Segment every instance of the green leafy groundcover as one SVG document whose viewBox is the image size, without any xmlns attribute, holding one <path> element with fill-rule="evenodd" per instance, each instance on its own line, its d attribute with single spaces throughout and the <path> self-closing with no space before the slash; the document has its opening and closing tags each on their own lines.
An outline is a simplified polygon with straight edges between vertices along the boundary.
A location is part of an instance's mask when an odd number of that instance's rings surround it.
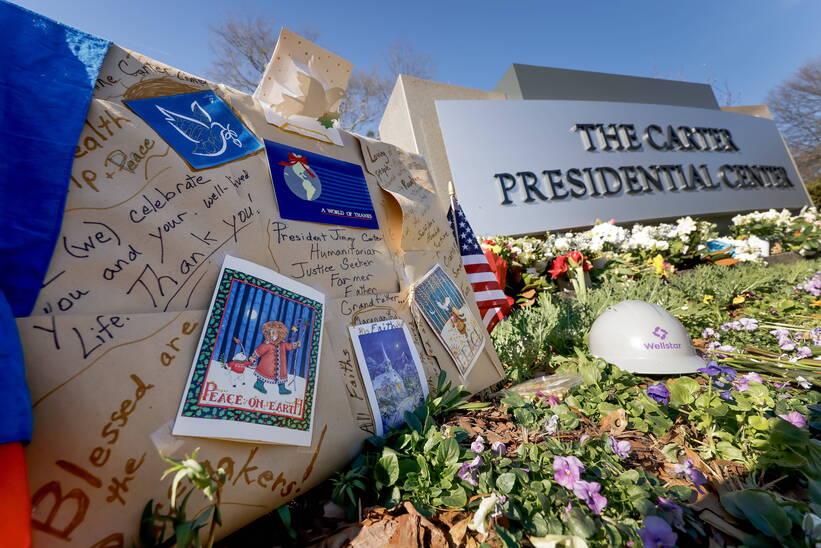
<svg viewBox="0 0 821 548">
<path fill-rule="evenodd" d="M 667 280 L 654 275 L 604 283 L 577 301 L 542 293 L 535 306 L 519 310 L 493 331 L 494 344 L 508 371 L 508 385 L 544 372 L 577 373 L 584 382 L 564 395 L 538 394 L 530 399 L 508 392 L 497 403 L 463 402 L 466 393 L 443 382 L 407 420 L 406 428 L 368 439 L 364 453 L 334 480 L 333 498 L 353 515 L 359 504 L 393 507 L 407 500 L 426 516 L 453 509 L 472 513 L 471 529 L 492 545 L 580 546 L 682 546 L 707 544 L 709 538 L 720 534 L 728 545 L 761 546 L 816 546 L 821 540 L 821 458 L 818 380 L 820 326 L 821 261 L 806 260 L 791 266 L 742 265 L 729 268 L 705 265 Z M 606 306 L 631 297 L 660 304 L 680 318 L 706 356 L 704 369 L 697 375 L 650 379 L 632 375 L 588 354 L 585 336 L 593 320 Z M 492 442 L 459 426 L 453 415 L 473 416 L 494 413 L 512 424 L 515 435 Z M 725 526 L 715 530 L 702 520 L 701 510 L 712 501 L 712 512 Z"/>
</svg>

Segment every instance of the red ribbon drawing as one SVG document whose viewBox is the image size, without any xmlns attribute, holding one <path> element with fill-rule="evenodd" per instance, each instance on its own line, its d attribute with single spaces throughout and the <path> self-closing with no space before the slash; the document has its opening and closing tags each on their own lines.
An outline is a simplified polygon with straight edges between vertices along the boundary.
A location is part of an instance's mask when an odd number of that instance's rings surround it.
<svg viewBox="0 0 821 548">
<path fill-rule="evenodd" d="M 288 152 L 288 161 L 280 161 L 278 165 L 288 166 L 292 166 L 298 163 L 300 163 L 313 179 L 317 176 L 313 172 L 308 165 L 307 159 L 303 156 L 298 155 Z"/>
</svg>

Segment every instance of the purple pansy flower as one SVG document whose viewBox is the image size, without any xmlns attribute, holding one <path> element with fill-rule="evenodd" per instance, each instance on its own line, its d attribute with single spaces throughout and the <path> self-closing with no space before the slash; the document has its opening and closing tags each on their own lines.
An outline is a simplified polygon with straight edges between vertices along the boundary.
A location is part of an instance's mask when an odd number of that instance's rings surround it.
<svg viewBox="0 0 821 548">
<path fill-rule="evenodd" d="M 651 398 L 657 402 L 665 405 L 669 403 L 670 394 L 669 390 L 664 383 L 659 382 L 653 385 L 647 386 L 647 395 Z"/>
<path fill-rule="evenodd" d="M 503 457 L 506 453 L 506 447 L 504 443 L 500 441 L 495 441 L 491 444 L 491 448 L 492 454 L 496 457 Z"/>
<path fill-rule="evenodd" d="M 733 387 L 736 391 L 741 392 L 749 390 L 749 382 L 755 382 L 763 385 L 763 378 L 757 373 L 751 372 L 737 378 L 733 383 Z"/>
<path fill-rule="evenodd" d="M 796 347 L 796 343 L 788 338 L 778 338 L 779 349 L 786 351 L 793 351 Z"/>
<path fill-rule="evenodd" d="M 796 411 L 791 412 L 786 414 L 777 415 L 782 419 L 799 428 L 804 428 L 807 424 L 806 418 L 800 413 Z"/>
<path fill-rule="evenodd" d="M 684 512 L 682 507 L 671 499 L 659 496 L 656 508 L 662 512 L 670 519 L 673 526 L 681 530 L 684 530 L 685 525 L 683 517 Z"/>
<path fill-rule="evenodd" d="M 756 331 L 758 328 L 758 320 L 751 318 L 740 318 L 738 321 L 741 325 L 745 331 Z"/>
<path fill-rule="evenodd" d="M 596 514 L 600 514 L 602 509 L 607 506 L 607 498 L 600 494 L 601 485 L 596 482 L 590 482 L 579 480 L 573 484 L 573 491 L 576 496 L 585 501 L 589 508 Z"/>
<path fill-rule="evenodd" d="M 726 391 L 721 391 L 719 394 L 720 398 L 721 398 L 728 401 L 733 401 L 733 397 L 730 391 L 728 390 L 724 390 Z"/>
<path fill-rule="evenodd" d="M 638 533 L 643 542 L 645 548 L 671 548 L 676 545 L 677 539 L 677 534 L 673 532 L 669 524 L 662 518 L 655 516 L 646 516 L 644 519 L 644 527 L 638 531 Z"/>
<path fill-rule="evenodd" d="M 817 273 L 810 279 L 805 279 L 805 283 L 800 284 L 794 288 L 800 289 L 805 291 L 816 297 L 821 296 L 821 273 Z"/>
<path fill-rule="evenodd" d="M 760 374 L 754 372 L 750 372 L 742 376 L 749 382 L 755 382 L 761 384 L 765 383 L 764 382 L 764 381 Z"/>
<path fill-rule="evenodd" d="M 799 376 L 795 379 L 801 387 L 808 390 L 812 387 L 811 383 L 801 376 Z"/>
<path fill-rule="evenodd" d="M 743 330 L 743 325 L 738 321 L 731 321 L 733 322 L 728 322 L 721 325 L 718 329 L 725 331 L 730 330 L 739 331 Z"/>
<path fill-rule="evenodd" d="M 675 464 L 673 467 L 675 474 L 684 475 L 688 476 L 693 483 L 696 489 L 700 494 L 704 494 L 704 492 L 701 488 L 701 486 L 706 484 L 707 482 L 706 478 L 701 471 L 694 467 L 691 459 L 686 459 L 683 464 Z"/>
<path fill-rule="evenodd" d="M 623 459 L 628 457 L 631 450 L 632 446 L 629 441 L 619 441 L 615 438 L 611 436 L 609 440 L 610 449 L 619 457 Z"/>
<path fill-rule="evenodd" d="M 729 379 L 733 379 L 736 377 L 737 373 L 735 369 L 729 366 L 720 365 L 717 367 L 721 370 L 722 375 Z"/>
<path fill-rule="evenodd" d="M 725 388 L 728 382 L 732 382 L 736 378 L 737 374 L 736 370 L 728 366 L 721 365 L 714 361 L 709 361 L 706 367 L 700 368 L 697 370 L 707 375 L 713 379 L 713 385 L 718 388 Z M 726 400 L 728 398 L 722 395 Z"/>
<path fill-rule="evenodd" d="M 721 352 L 737 352 L 737 348 L 735 346 L 729 345 L 720 345 L 715 349 Z"/>
<path fill-rule="evenodd" d="M 715 337 L 715 338 L 719 338 L 719 336 L 717 332 L 712 328 L 708 327 L 709 328 L 705 328 L 702 332 L 701 335 L 703 339 L 709 339 Z"/>
<path fill-rule="evenodd" d="M 813 354 L 810 348 L 806 346 L 801 346 L 803 347 L 798 347 L 795 355 L 798 359 L 811 358 Z"/>
<path fill-rule="evenodd" d="M 716 361 L 709 361 L 706 366 L 701 368 L 697 369 L 697 371 L 705 374 L 711 377 L 714 377 L 720 375 L 721 371 Z"/>
<path fill-rule="evenodd" d="M 787 381 L 782 381 L 784 382 L 774 382 L 772 383 L 775 388 L 779 389 L 783 389 L 791 386 L 791 383 Z"/>
<path fill-rule="evenodd" d="M 553 415 L 546 421 L 545 426 L 546 433 L 549 435 L 553 435 L 557 433 L 559 425 L 558 424 L 559 418 L 557 415 Z"/>
<path fill-rule="evenodd" d="M 579 481 L 580 475 L 584 470 L 584 467 L 580 460 L 574 456 L 569 456 L 565 457 L 559 456 L 554 456 L 552 467 L 554 471 L 554 480 L 560 485 L 571 490 L 575 482 Z"/>
<path fill-rule="evenodd" d="M 470 447 L 470 450 L 475 453 L 480 453 L 485 450 L 484 442 L 484 438 L 480 435 L 475 438 Z"/>
<path fill-rule="evenodd" d="M 482 463 L 482 458 L 478 454 L 472 461 L 468 461 L 461 463 L 460 469 L 457 473 L 457 477 L 465 481 L 475 487 L 478 486 L 478 468 Z"/>
</svg>

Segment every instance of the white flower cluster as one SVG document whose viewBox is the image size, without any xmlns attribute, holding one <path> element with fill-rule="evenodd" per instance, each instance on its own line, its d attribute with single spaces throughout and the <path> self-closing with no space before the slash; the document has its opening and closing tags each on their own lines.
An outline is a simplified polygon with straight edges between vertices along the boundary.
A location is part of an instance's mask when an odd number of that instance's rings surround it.
<svg viewBox="0 0 821 548">
<path fill-rule="evenodd" d="M 651 225 L 634 224 L 631 228 L 618 226 L 613 222 L 600 223 L 585 231 L 546 234 L 544 240 L 532 237 L 517 238 L 495 237 L 493 243 L 509 251 L 511 260 L 532 275 L 542 274 L 548 267 L 553 258 L 576 249 L 592 260 L 610 253 L 634 255 L 644 262 L 659 254 L 667 258 L 689 256 L 703 252 L 708 248 L 721 250 L 719 243 L 732 248 L 733 257 L 743 262 L 756 262 L 770 254 L 770 240 L 777 239 L 779 234 L 799 234 L 798 229 L 807 229 L 805 223 L 821 228 L 821 215 L 816 208 L 804 208 L 798 215 L 792 216 L 789 210 L 756 212 L 732 217 L 732 237 L 716 238 L 716 225 L 708 221 L 696 220 L 689 216 L 680 218 L 674 222 Z M 802 248 L 799 253 L 804 254 L 806 250 Z"/>
<path fill-rule="evenodd" d="M 513 255 L 514 261 L 523 267 L 529 273 L 535 275 L 541 274 L 547 268 L 549 259 L 547 251 L 546 243 L 542 240 L 534 238 L 519 238 L 506 241 L 510 251 Z"/>
<path fill-rule="evenodd" d="M 547 255 L 552 256 L 563 254 L 570 250 L 578 250 L 588 255 L 597 256 L 605 252 L 629 252 L 633 251 L 650 252 L 661 252 L 668 251 L 675 240 L 681 242 L 677 252 L 684 253 L 703 247 L 703 241 L 715 226 L 711 223 L 703 221 L 696 221 L 689 216 L 677 220 L 675 224 L 665 223 L 654 225 L 635 224 L 632 228 L 619 227 L 613 223 L 601 223 L 586 231 L 560 234 L 547 234 L 545 242 Z"/>
<path fill-rule="evenodd" d="M 789 210 L 783 208 L 780 212 L 773 209 L 762 212 L 757 211 L 742 215 L 737 215 L 732 218 L 732 224 L 736 226 L 744 226 L 759 223 L 765 223 L 772 224 L 776 226 L 786 226 L 792 223 L 793 217 Z"/>
</svg>

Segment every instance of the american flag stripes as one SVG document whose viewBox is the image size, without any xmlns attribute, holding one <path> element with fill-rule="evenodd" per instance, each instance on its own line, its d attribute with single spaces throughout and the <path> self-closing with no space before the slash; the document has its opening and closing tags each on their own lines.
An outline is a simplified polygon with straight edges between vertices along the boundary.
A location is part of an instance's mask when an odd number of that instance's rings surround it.
<svg viewBox="0 0 821 548">
<path fill-rule="evenodd" d="M 460 253 L 479 309 L 488 332 L 492 331 L 497 322 L 504 318 L 510 307 L 507 298 L 499 284 L 485 255 L 456 198 L 452 194 L 450 207 L 447 215 L 458 244 L 460 248 Z"/>
</svg>

